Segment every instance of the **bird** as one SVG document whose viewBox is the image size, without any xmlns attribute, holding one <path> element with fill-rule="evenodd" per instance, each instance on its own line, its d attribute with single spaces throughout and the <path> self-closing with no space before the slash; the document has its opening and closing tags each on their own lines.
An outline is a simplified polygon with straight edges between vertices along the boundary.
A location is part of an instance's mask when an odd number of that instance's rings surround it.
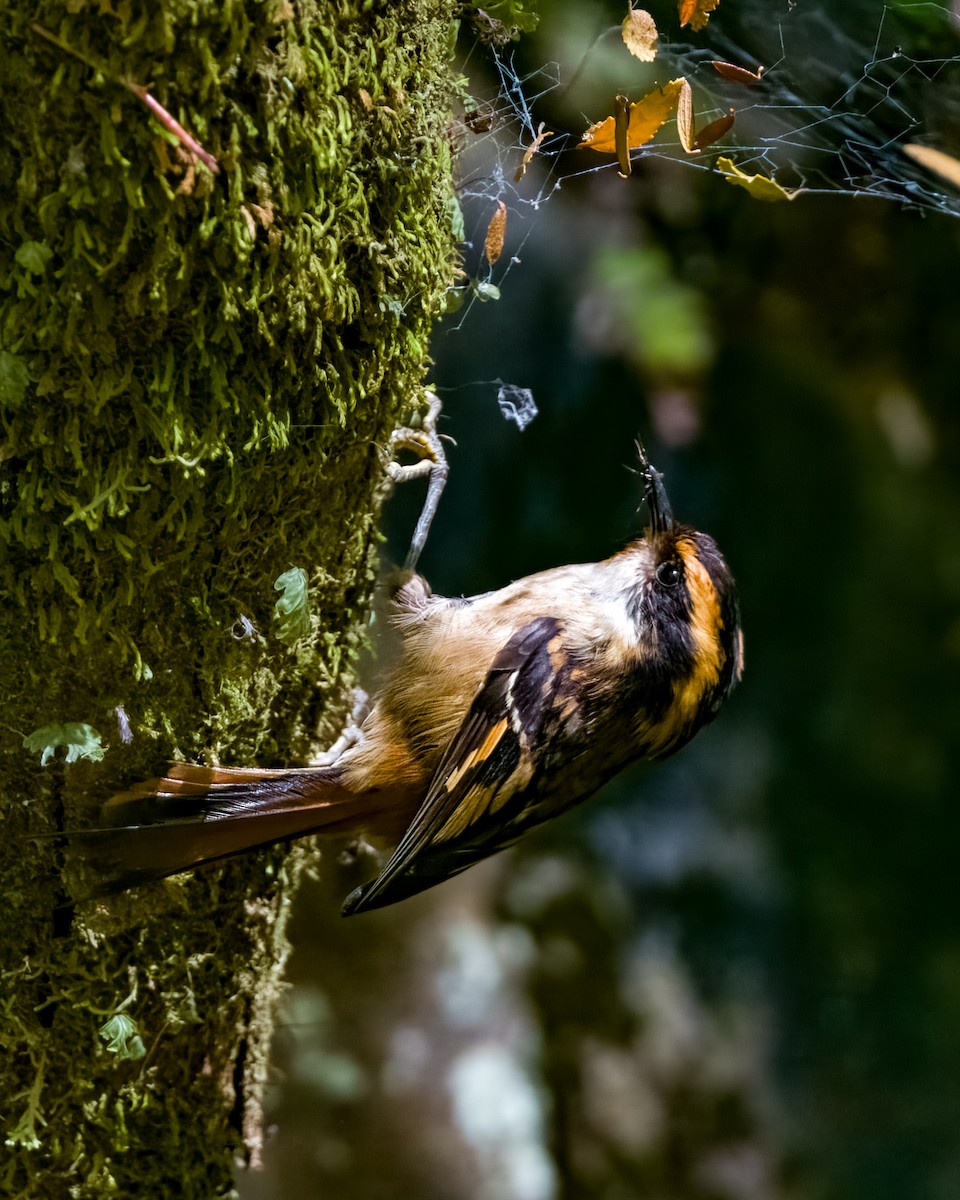
<svg viewBox="0 0 960 1200">
<path fill-rule="evenodd" d="M 647 521 L 642 534 L 606 560 L 545 569 L 482 595 L 458 598 L 436 596 L 422 576 L 410 568 L 399 575 L 392 590 L 391 615 L 401 647 L 353 743 L 323 766 L 261 769 L 173 763 L 161 780 L 148 781 L 105 802 L 102 826 L 73 834 L 70 851 L 85 861 L 102 896 L 306 834 L 382 837 L 395 846 L 377 875 L 347 896 L 341 911 L 348 916 L 387 906 L 436 885 L 515 842 L 528 831 L 586 799 L 629 764 L 640 759 L 660 760 L 680 750 L 719 710 L 743 675 L 743 641 L 736 584 L 713 537 L 675 519 L 662 478 L 637 444 Z"/>
</svg>

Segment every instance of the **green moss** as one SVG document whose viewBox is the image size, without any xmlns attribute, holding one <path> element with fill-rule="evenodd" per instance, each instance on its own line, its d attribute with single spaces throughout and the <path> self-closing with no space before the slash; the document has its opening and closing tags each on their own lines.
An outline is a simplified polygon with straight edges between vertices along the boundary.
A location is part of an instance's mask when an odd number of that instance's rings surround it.
<svg viewBox="0 0 960 1200">
<path fill-rule="evenodd" d="M 4 840 L 0 1098 L 0 1130 L 13 1144 L 0 1176 L 6 1194 L 35 1197 L 226 1196 L 236 1149 L 257 1154 L 259 1101 L 291 885 L 305 855 L 274 852 L 69 918 L 59 880 L 56 842 L 24 842 L 21 835 L 89 820 L 93 805 L 125 781 L 152 773 L 175 753 L 272 764 L 302 760 L 316 737 L 333 739 L 373 586 L 383 446 L 420 385 L 431 324 L 452 273 L 448 57 L 453 2 L 410 0 L 394 5 L 172 0 L 163 6 L 15 0 L 0 16 L 5 53 L 0 71 L 0 178 L 9 184 L 0 213 L 0 627 Z M 73 722 L 96 727 L 106 751 L 102 763 L 53 761 L 43 770 L 21 743 L 28 731 Z M 312 635 L 285 646 L 273 624 L 274 580 L 293 565 L 306 567 Z M 218 176 L 195 162 L 123 83 L 141 84 L 218 160 Z M 97 1034 L 121 1005 L 142 1039 L 144 1058 L 120 1060 Z M 120 705 L 134 738 L 126 745 L 117 726 Z M 30 30 L 34 21 L 61 40 L 58 47 Z"/>
</svg>

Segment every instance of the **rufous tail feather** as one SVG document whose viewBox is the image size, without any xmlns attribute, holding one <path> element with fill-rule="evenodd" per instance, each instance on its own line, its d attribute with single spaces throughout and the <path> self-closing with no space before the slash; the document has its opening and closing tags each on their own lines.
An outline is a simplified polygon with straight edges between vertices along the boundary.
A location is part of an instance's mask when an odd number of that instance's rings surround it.
<svg viewBox="0 0 960 1200">
<path fill-rule="evenodd" d="M 176 762 L 163 779 L 146 783 L 113 797 L 103 808 L 108 827 L 70 832 L 70 853 L 84 860 L 96 882 L 93 895 L 108 895 L 208 863 L 315 832 L 358 833 L 370 822 L 371 796 L 351 792 L 341 784 L 337 766 L 284 771 L 230 768 L 206 768 Z"/>
</svg>

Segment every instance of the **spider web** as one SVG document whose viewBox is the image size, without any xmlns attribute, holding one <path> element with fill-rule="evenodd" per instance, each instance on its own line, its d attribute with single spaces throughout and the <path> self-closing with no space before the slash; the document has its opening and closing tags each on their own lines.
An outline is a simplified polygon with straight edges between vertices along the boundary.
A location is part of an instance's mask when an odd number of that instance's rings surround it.
<svg viewBox="0 0 960 1200">
<path fill-rule="evenodd" d="M 698 125 L 734 107 L 737 121 L 732 136 L 690 165 L 709 170 L 718 155 L 728 155 L 744 172 L 765 174 L 787 187 L 898 201 L 923 209 L 960 215 L 960 199 L 949 183 L 910 158 L 902 147 L 917 141 L 953 154 L 960 148 L 960 54 L 926 53 L 927 47 L 956 50 L 959 42 L 950 9 L 935 3 L 782 5 L 784 12 L 775 17 L 776 5 L 760 6 L 755 3 L 741 6 L 758 28 L 745 47 L 719 27 L 704 31 L 706 49 L 672 45 L 666 48 L 690 80 L 699 103 Z M 754 88 L 725 83 L 710 65 L 715 58 L 752 65 L 768 63 L 761 84 Z M 685 158 L 678 144 L 651 151 Z"/>
<path fill-rule="evenodd" d="M 682 74 L 693 88 L 697 129 L 735 108 L 735 128 L 719 142 L 694 158 L 684 154 L 671 119 L 651 143 L 633 152 L 634 165 L 649 156 L 671 159 L 691 169 L 711 171 L 720 156 L 730 158 L 742 172 L 764 174 L 788 189 L 885 199 L 918 209 L 960 216 L 960 194 L 949 182 L 912 159 L 902 147 L 917 142 L 960 157 L 960 19 L 947 5 L 925 1 L 880 4 L 873 0 L 723 0 L 702 32 L 679 31 L 675 3 L 650 4 L 662 35 L 654 63 L 639 63 L 620 45 L 618 24 L 586 39 L 573 57 L 524 73 L 516 52 L 490 51 L 496 87 L 493 129 L 483 137 L 472 137 L 462 151 L 460 196 L 465 222 L 465 265 L 476 299 L 496 298 L 483 292 L 492 284 L 495 290 L 517 264 L 531 221 L 567 177 L 618 170 L 614 157 L 573 151 L 587 125 L 610 114 L 618 91 L 634 99 Z M 484 231 L 498 200 L 508 205 L 508 254 L 493 267 L 483 257 Z M 759 85 L 749 88 L 723 79 L 712 66 L 713 59 L 766 70 Z M 542 143 L 523 177 L 515 177 L 525 151 L 537 134 L 542 118 L 557 130 Z M 564 20 L 564 7 L 544 5 L 541 27 Z M 605 18 L 619 20 L 628 8 L 609 5 Z"/>
<path fill-rule="evenodd" d="M 537 138 L 537 129 L 547 130 L 534 115 L 542 98 L 560 86 L 559 66 L 554 63 L 521 77 L 514 66 L 513 56 L 502 55 L 491 47 L 491 63 L 497 86 L 494 100 L 483 100 L 466 114 L 458 150 L 458 196 L 463 222 L 464 269 L 468 281 L 461 289 L 469 299 L 457 328 L 461 327 L 473 303 L 498 299 L 501 284 L 521 262 L 521 252 L 532 227 L 531 221 L 559 187 L 559 148 L 570 140 L 567 134 L 545 136 L 537 150 L 539 161 L 523 163 L 528 148 Z M 485 253 L 486 233 L 500 201 L 507 205 L 508 216 L 503 256 L 492 265 Z"/>
<path fill-rule="evenodd" d="M 803 196 L 825 194 L 881 200 L 922 212 L 960 216 L 960 190 L 910 157 L 903 146 L 919 142 L 960 158 L 960 18 L 945 4 L 927 2 L 880 3 L 866 0 L 722 0 L 703 31 L 679 30 L 675 0 L 649 4 L 660 30 L 659 54 L 649 65 L 633 58 L 622 44 L 619 25 L 628 3 L 597 6 L 592 30 L 580 23 L 573 36 L 556 37 L 580 0 L 545 2 L 539 32 L 503 49 L 474 47 L 463 64 L 472 89 L 457 140 L 464 279 L 455 290 L 448 332 L 463 330 L 474 304 L 496 300 L 511 274 L 522 267 L 524 245 L 565 180 L 612 173 L 609 187 L 633 187 L 647 157 L 671 161 L 692 171 L 715 172 L 718 158 L 729 158 L 745 175 L 760 174 Z M 611 114 L 618 92 L 636 99 L 680 75 L 692 84 L 696 129 L 735 109 L 735 127 L 717 143 L 695 157 L 684 153 L 672 117 L 649 144 L 633 151 L 634 179 L 618 179 L 616 156 L 575 149 L 586 126 Z M 752 88 L 726 80 L 712 67 L 714 59 L 765 71 Z M 484 248 L 491 222 L 502 204 L 506 209 L 506 229 L 501 256 L 491 263 Z M 518 387 L 499 378 L 458 385 L 488 389 L 511 420 L 498 389 Z M 562 53 L 544 64 L 543 49 Z M 542 133 L 534 155 L 527 152 Z"/>
</svg>

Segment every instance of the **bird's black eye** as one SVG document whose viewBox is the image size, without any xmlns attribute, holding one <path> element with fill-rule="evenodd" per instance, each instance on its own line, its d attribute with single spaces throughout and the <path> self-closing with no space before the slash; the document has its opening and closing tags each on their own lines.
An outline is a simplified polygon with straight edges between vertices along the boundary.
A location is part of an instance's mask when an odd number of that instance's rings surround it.
<svg viewBox="0 0 960 1200">
<path fill-rule="evenodd" d="M 655 572 L 657 580 L 662 586 L 670 588 L 676 587 L 680 581 L 681 577 L 681 571 L 679 566 L 674 560 L 669 560 L 660 563 L 657 567 Z"/>
</svg>

